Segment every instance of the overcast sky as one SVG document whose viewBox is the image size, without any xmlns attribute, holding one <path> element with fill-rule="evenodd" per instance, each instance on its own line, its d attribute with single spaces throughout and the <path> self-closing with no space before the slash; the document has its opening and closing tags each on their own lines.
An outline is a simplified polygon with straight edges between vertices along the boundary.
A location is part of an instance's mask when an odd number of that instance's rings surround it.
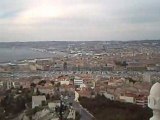
<svg viewBox="0 0 160 120">
<path fill-rule="evenodd" d="M 130 40 L 153 39 L 160 39 L 160 0 L 0 0 L 0 41 L 30 41 L 69 40 L 125 40 Z"/>
</svg>

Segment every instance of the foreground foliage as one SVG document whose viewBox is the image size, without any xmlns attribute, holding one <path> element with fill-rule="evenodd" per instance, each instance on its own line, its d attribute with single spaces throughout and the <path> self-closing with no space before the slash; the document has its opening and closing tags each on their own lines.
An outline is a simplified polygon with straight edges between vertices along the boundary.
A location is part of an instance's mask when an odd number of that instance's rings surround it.
<svg viewBox="0 0 160 120">
<path fill-rule="evenodd" d="M 80 98 L 80 102 L 82 105 L 82 106 L 86 108 L 95 116 L 96 120 L 149 120 L 149 119 L 152 115 L 152 111 L 148 108 L 143 108 L 139 106 L 132 104 L 127 103 L 123 103 L 116 101 L 111 101 L 107 99 L 103 96 L 97 96 L 97 97 L 93 99 L 87 98 L 83 98 L 85 97 Z"/>
</svg>

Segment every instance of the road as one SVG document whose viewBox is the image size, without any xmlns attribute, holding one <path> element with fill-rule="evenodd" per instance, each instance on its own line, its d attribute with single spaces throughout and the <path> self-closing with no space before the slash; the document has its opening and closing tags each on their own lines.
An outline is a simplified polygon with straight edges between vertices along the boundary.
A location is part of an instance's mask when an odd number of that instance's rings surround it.
<svg viewBox="0 0 160 120">
<path fill-rule="evenodd" d="M 94 116 L 87 111 L 86 109 L 81 106 L 79 102 L 74 101 L 75 95 L 74 97 L 74 92 L 71 92 L 70 90 L 69 95 L 70 96 L 68 100 L 71 104 L 72 103 L 73 108 L 78 112 L 80 113 L 81 117 L 81 119 L 79 120 L 93 120 Z"/>
<path fill-rule="evenodd" d="M 79 102 L 73 102 L 73 106 L 75 109 L 75 110 L 79 112 L 81 116 L 81 120 L 93 120 L 94 116 L 89 113 L 86 109 L 81 106 Z"/>
</svg>

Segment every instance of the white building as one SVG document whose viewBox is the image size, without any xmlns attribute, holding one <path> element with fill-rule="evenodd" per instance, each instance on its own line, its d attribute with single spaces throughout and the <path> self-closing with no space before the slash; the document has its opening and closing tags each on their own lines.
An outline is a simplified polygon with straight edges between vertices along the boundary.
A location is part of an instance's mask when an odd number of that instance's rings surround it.
<svg viewBox="0 0 160 120">
<path fill-rule="evenodd" d="M 42 101 L 46 101 L 46 97 L 44 96 L 32 96 L 32 108 L 34 108 L 42 105 Z"/>
<path fill-rule="evenodd" d="M 0 81 L 0 87 L 3 87 L 3 81 Z"/>
<path fill-rule="evenodd" d="M 20 88 L 20 83 L 16 81 L 14 82 L 13 83 L 13 87 L 16 88 Z"/>
<path fill-rule="evenodd" d="M 124 102 L 131 103 L 135 103 L 135 98 L 131 96 L 127 96 L 123 95 L 125 96 L 120 96 L 119 99 Z"/>
<path fill-rule="evenodd" d="M 70 83 L 70 81 L 68 80 L 61 80 L 60 83 L 62 85 L 69 85 Z"/>
<path fill-rule="evenodd" d="M 74 81 L 74 85 L 77 86 L 79 86 L 83 84 L 83 80 L 81 79 L 79 78 L 81 77 L 75 77 Z"/>
<path fill-rule="evenodd" d="M 13 82 L 11 81 L 6 81 L 8 82 L 4 83 L 6 85 L 4 85 L 7 89 L 11 89 L 13 86 Z"/>
</svg>

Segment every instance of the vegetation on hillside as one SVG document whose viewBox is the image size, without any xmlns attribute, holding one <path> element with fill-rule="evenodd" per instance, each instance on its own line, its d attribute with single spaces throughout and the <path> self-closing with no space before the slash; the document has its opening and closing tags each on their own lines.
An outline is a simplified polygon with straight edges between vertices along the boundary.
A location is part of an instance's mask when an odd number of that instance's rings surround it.
<svg viewBox="0 0 160 120">
<path fill-rule="evenodd" d="M 137 105 L 132 104 L 128 103 L 123 103 L 116 101 L 112 101 L 107 99 L 103 96 L 97 96 L 97 97 L 93 99 L 87 98 L 84 97 L 80 98 L 80 102 L 82 105 L 82 106 L 86 108 L 95 116 L 96 120 L 149 120 L 149 119 L 152 115 L 152 111 L 148 108 L 143 108 Z"/>
</svg>

